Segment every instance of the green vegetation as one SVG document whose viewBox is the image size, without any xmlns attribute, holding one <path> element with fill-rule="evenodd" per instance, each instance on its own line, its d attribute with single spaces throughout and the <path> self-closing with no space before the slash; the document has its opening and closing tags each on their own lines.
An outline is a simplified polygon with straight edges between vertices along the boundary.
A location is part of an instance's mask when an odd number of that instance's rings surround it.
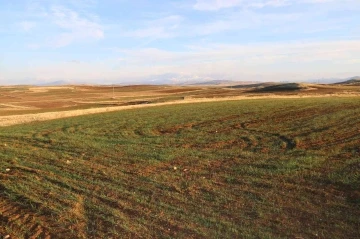
<svg viewBox="0 0 360 239">
<path fill-rule="evenodd" d="M 0 128 L 0 234 L 9 234 L 15 238 L 249 238 L 357 238 L 360 233 L 360 101 L 356 98 L 267 99 L 164 106 L 86 116 Z"/>
<path fill-rule="evenodd" d="M 281 83 L 283 84 L 278 84 L 262 87 L 264 88 L 255 89 L 252 91 L 257 92 L 276 92 L 281 91 L 285 92 L 292 91 L 298 91 L 304 89 L 306 89 L 306 86 L 298 83 Z"/>
</svg>

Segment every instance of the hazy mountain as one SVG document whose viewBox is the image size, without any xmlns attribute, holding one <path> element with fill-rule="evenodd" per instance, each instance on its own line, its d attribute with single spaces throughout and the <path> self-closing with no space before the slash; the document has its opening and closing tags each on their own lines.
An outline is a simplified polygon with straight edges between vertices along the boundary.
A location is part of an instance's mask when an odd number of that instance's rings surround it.
<svg viewBox="0 0 360 239">
<path fill-rule="evenodd" d="M 305 81 L 303 81 L 307 83 L 324 84 L 334 84 L 347 81 L 354 79 L 360 79 L 360 77 L 358 76 L 353 76 L 355 77 L 343 78 L 328 78 L 314 79 Z"/>
<path fill-rule="evenodd" d="M 168 74 L 155 75 L 133 81 L 134 83 L 141 84 L 150 84 L 161 85 L 165 84 L 170 85 L 183 85 L 194 84 L 200 82 L 216 80 L 214 78 L 210 77 L 206 77 L 194 75 L 187 74 L 167 73 Z"/>
<path fill-rule="evenodd" d="M 224 80 L 213 80 L 211 81 L 198 82 L 193 85 L 225 85 L 229 86 L 240 85 L 247 85 L 256 83 L 260 83 L 257 81 L 242 81 Z"/>
<path fill-rule="evenodd" d="M 230 85 L 234 87 L 242 88 L 247 85 L 254 84 L 265 84 L 270 82 L 265 82 L 261 80 L 253 81 L 241 81 L 237 80 L 229 79 L 225 76 L 213 75 L 215 76 L 201 76 L 189 74 L 168 73 L 166 74 L 162 74 L 149 76 L 144 78 L 139 77 L 130 79 L 106 80 L 93 80 L 89 81 L 69 80 L 59 80 L 48 82 L 43 82 L 34 85 L 43 86 L 50 86 L 73 85 L 87 84 L 96 85 L 109 85 L 113 84 L 120 85 L 134 85 L 139 84 L 162 85 L 226 85 Z M 334 78 L 310 79 L 312 80 L 302 81 L 303 83 L 328 84 L 340 83 L 349 84 L 353 80 L 360 80 L 360 76 L 355 76 L 344 79 Z M 274 82 L 277 83 L 288 83 L 283 81 L 281 82 Z"/>
<path fill-rule="evenodd" d="M 338 84 L 353 85 L 360 85 L 360 76 L 354 76 L 356 77 L 352 77 L 347 80 L 341 82 L 335 83 Z"/>
<path fill-rule="evenodd" d="M 56 86 L 69 85 L 73 85 L 86 84 L 86 82 L 73 81 L 69 80 L 58 80 L 56 81 L 49 82 L 45 82 L 41 83 L 35 85 L 40 86 Z"/>
<path fill-rule="evenodd" d="M 306 83 L 321 84 L 332 84 L 336 83 L 340 81 L 342 81 L 345 79 L 335 78 L 322 78 L 320 79 L 312 79 L 304 81 L 302 82 Z"/>
</svg>

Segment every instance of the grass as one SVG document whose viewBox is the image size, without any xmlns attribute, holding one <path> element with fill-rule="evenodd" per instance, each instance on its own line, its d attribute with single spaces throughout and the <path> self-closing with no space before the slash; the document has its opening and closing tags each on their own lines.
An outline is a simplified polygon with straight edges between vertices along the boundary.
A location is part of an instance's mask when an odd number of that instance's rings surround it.
<svg viewBox="0 0 360 239">
<path fill-rule="evenodd" d="M 164 106 L 85 116 L 0 128 L 0 234 L 9 234 L 17 238 L 234 238 L 357 238 L 360 233 L 360 103 L 357 98 L 319 98 L 315 99 L 293 99 L 251 100 Z"/>
</svg>

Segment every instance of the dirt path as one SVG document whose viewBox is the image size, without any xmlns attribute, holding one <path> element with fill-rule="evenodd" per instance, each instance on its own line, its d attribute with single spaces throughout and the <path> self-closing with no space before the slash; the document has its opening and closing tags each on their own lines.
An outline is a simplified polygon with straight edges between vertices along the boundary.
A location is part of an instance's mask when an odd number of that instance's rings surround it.
<svg viewBox="0 0 360 239">
<path fill-rule="evenodd" d="M 234 100 L 257 99 L 265 99 L 300 98 L 308 98 L 331 97 L 360 97 L 360 94 L 339 94 L 335 95 L 334 94 L 330 95 L 292 95 L 290 96 L 282 95 L 247 96 L 226 97 L 222 98 L 204 98 L 198 99 L 194 98 L 186 99 L 179 101 L 174 101 L 162 103 L 147 104 L 133 105 L 127 106 L 105 107 L 88 109 L 80 110 L 76 110 L 56 112 L 51 112 L 31 114 L 17 115 L 4 116 L 0 116 L 0 126 L 8 126 L 27 123 L 37 121 L 43 121 L 55 119 L 71 117 L 83 115 L 117 111 L 130 109 L 134 109 L 148 107 L 152 107 L 166 105 L 183 104 L 203 102 L 228 101 Z"/>
</svg>

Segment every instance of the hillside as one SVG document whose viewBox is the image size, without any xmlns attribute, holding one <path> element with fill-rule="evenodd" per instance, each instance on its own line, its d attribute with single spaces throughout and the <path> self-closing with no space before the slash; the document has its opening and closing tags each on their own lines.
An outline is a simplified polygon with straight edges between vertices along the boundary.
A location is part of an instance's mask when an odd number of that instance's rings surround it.
<svg viewBox="0 0 360 239">
<path fill-rule="evenodd" d="M 350 79 L 342 82 L 337 83 L 337 84 L 346 85 L 360 85 L 360 77 L 354 77 Z"/>
<path fill-rule="evenodd" d="M 257 88 L 252 90 L 251 92 L 288 92 L 295 91 L 304 90 L 308 88 L 305 84 L 293 83 L 286 83 L 282 84 L 277 84 L 265 85 L 261 87 L 257 87 Z"/>
<path fill-rule="evenodd" d="M 360 140 L 360 101 L 353 98 L 310 98 L 306 99 L 264 99 L 202 103 L 183 105 L 172 105 L 92 115 L 0 128 L 0 236 L 10 235 L 14 239 L 114 238 L 327 238 L 357 238 L 359 234 L 360 202 L 360 180 L 359 176 L 360 158 L 359 144 Z"/>
</svg>

